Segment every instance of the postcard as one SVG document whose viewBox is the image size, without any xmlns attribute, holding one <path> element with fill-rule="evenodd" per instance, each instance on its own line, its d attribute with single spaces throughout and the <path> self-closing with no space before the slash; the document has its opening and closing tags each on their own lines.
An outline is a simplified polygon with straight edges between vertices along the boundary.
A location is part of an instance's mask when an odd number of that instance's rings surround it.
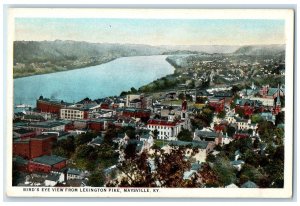
<svg viewBox="0 0 300 206">
<path fill-rule="evenodd" d="M 226 198 L 291 198 L 293 193 L 293 79 L 294 11 L 289 9 L 124 9 L 8 8 L 7 27 L 6 103 L 7 119 L 5 140 L 7 160 L 6 169 L 6 194 L 11 197 L 119 197 Z"/>
</svg>

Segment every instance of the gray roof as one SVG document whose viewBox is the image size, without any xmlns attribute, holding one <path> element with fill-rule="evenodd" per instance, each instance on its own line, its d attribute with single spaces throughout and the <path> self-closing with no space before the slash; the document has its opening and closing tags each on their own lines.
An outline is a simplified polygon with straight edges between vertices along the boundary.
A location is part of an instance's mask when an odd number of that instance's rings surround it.
<svg viewBox="0 0 300 206">
<path fill-rule="evenodd" d="M 51 121 L 47 121 L 45 122 L 32 123 L 28 126 L 36 127 L 49 128 L 60 126 L 63 125 L 65 125 L 65 123 L 58 121 L 53 121 L 49 122 Z"/>
<path fill-rule="evenodd" d="M 73 168 L 69 168 L 67 172 L 69 174 L 77 175 L 81 175 L 81 174 L 83 171 L 79 169 Z"/>
<path fill-rule="evenodd" d="M 233 165 L 238 165 L 246 163 L 245 162 L 241 160 L 237 160 L 229 162 Z"/>
<path fill-rule="evenodd" d="M 22 128 L 20 129 L 16 129 L 12 131 L 19 134 L 25 134 L 34 132 L 34 131 Z"/>
<path fill-rule="evenodd" d="M 191 170 L 193 170 L 198 171 L 201 167 L 201 165 L 197 163 L 193 163 L 192 165 L 191 163 Z"/>
<path fill-rule="evenodd" d="M 14 159 L 15 162 L 20 165 L 26 165 L 28 162 L 29 161 L 19 156 L 16 156 Z"/>
<path fill-rule="evenodd" d="M 214 138 L 218 136 L 219 135 L 215 132 L 211 131 L 202 131 L 196 130 L 195 133 L 196 131 L 196 135 L 201 137 L 208 138 Z"/>
<path fill-rule="evenodd" d="M 46 180 L 55 181 L 56 183 L 59 179 L 60 175 L 58 174 L 49 174 L 46 178 Z"/>
<path fill-rule="evenodd" d="M 43 155 L 45 156 L 38 157 L 33 159 L 32 161 L 35 162 L 48 165 L 54 165 L 63 161 L 67 160 L 67 158 L 62 157 L 54 155 L 49 156 L 47 155 Z"/>
<path fill-rule="evenodd" d="M 190 146 L 194 148 L 206 149 L 209 142 L 205 141 L 194 141 L 190 142 L 186 141 L 170 141 L 169 144 L 171 146 Z"/>
<path fill-rule="evenodd" d="M 92 144 L 102 144 L 102 143 L 104 139 L 101 135 L 101 137 L 99 136 L 98 136 L 92 140 L 91 143 Z"/>
<path fill-rule="evenodd" d="M 251 181 L 249 181 L 245 182 L 242 186 L 241 184 L 241 188 L 258 188 L 258 187 L 255 183 Z"/>
</svg>

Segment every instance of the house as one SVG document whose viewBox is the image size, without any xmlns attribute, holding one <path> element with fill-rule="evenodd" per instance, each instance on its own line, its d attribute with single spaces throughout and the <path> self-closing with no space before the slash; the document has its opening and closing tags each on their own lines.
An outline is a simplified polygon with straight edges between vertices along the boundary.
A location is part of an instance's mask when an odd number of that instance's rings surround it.
<svg viewBox="0 0 300 206">
<path fill-rule="evenodd" d="M 122 127 L 128 127 L 128 126 L 132 127 L 136 127 L 136 123 L 135 119 L 130 117 L 124 116 L 118 116 L 117 120 L 112 123 L 117 127 L 121 128 Z"/>
<path fill-rule="evenodd" d="M 236 188 L 240 188 L 238 186 L 233 183 L 224 187 L 227 188 L 231 188 L 235 189 Z"/>
<path fill-rule="evenodd" d="M 43 156 L 37 157 L 30 160 L 28 164 L 28 168 L 29 172 L 36 172 L 49 173 L 52 171 L 59 171 L 66 167 L 66 160 L 68 159 L 59 156 L 53 155 L 45 155 Z"/>
<path fill-rule="evenodd" d="M 284 96 L 285 94 L 285 89 L 281 87 L 278 84 L 278 87 L 276 88 L 269 87 L 269 85 L 267 85 L 263 86 L 260 90 L 259 93 L 262 97 L 270 99 L 274 99 L 278 96 Z"/>
<path fill-rule="evenodd" d="M 38 135 L 45 131 L 65 131 L 65 125 L 67 124 L 66 122 L 58 121 L 46 121 L 45 122 L 41 122 L 29 123 L 31 124 L 27 125 L 27 129 L 35 131 L 37 134 Z"/>
<path fill-rule="evenodd" d="M 28 172 L 28 160 L 25 159 L 19 156 L 15 156 L 14 158 L 13 156 L 13 164 L 16 170 L 24 172 Z"/>
<path fill-rule="evenodd" d="M 158 134 L 157 138 L 159 139 L 176 140 L 179 133 L 184 127 L 184 120 L 170 121 L 158 119 L 149 119 L 147 123 L 147 129 L 153 132 L 156 130 L 157 130 Z"/>
<path fill-rule="evenodd" d="M 139 119 L 146 120 L 146 121 L 150 118 L 151 112 L 151 110 L 150 109 L 146 109 L 130 108 L 123 108 L 118 111 L 121 111 L 121 116 L 136 118 L 141 118 Z"/>
<path fill-rule="evenodd" d="M 238 113 L 238 111 L 242 111 L 245 116 L 250 116 L 256 111 L 261 112 L 265 109 L 264 108 L 261 102 L 257 100 L 243 99 L 239 99 L 236 101 L 235 112 Z"/>
<path fill-rule="evenodd" d="M 19 128 L 21 129 L 15 129 L 13 130 L 13 134 L 14 136 L 23 140 L 26 139 L 36 136 L 36 132 L 34 131 L 23 128 Z"/>
<path fill-rule="evenodd" d="M 88 119 L 88 112 L 89 110 L 84 108 L 70 107 L 66 107 L 68 108 L 64 108 L 60 109 L 60 118 L 66 120 L 71 120 L 84 119 Z"/>
<path fill-rule="evenodd" d="M 221 144 L 220 145 L 228 144 L 233 141 L 233 139 L 229 137 L 228 136 L 226 132 L 225 136 L 222 135 L 216 138 L 215 141 L 216 145 L 217 145 Z"/>
<path fill-rule="evenodd" d="M 199 130 L 200 129 L 196 129 L 194 133 L 194 140 L 212 141 L 214 142 L 216 138 L 222 136 L 220 133 L 217 133 L 213 131 L 205 129 Z"/>
<path fill-rule="evenodd" d="M 35 137 L 29 139 L 21 140 L 15 140 L 13 143 L 13 155 L 16 156 L 20 156 L 26 159 L 30 159 L 44 155 L 50 155 L 52 151 L 52 147 L 53 143 L 57 141 L 57 135 L 55 134 L 42 134 Z"/>
<path fill-rule="evenodd" d="M 66 107 L 72 104 L 68 103 L 67 103 L 63 101 L 53 100 L 54 99 L 43 98 L 43 96 L 40 96 L 36 103 L 37 107 L 36 106 L 38 112 L 52 113 L 58 115 L 60 114 L 60 110 Z"/>
<path fill-rule="evenodd" d="M 59 173 L 50 173 L 50 174 L 46 176 L 48 177 L 46 177 L 44 182 L 45 186 L 49 186 L 51 187 L 55 186 L 59 183 L 65 182 L 64 181 L 64 175 L 63 173 L 57 174 Z"/>
<path fill-rule="evenodd" d="M 141 99 L 141 95 L 127 95 L 126 98 L 126 102 L 125 106 L 128 107 L 130 107 L 130 102 L 134 100 L 140 100 Z M 140 106 L 139 108 L 141 108 Z"/>
<path fill-rule="evenodd" d="M 231 161 L 230 164 L 236 169 L 238 170 L 236 171 L 239 171 L 243 168 L 241 167 L 246 163 L 244 161 L 240 160 L 233 160 L 235 161 Z"/>
<path fill-rule="evenodd" d="M 113 124 L 113 119 L 107 118 L 103 118 L 99 119 L 93 119 L 88 121 L 87 124 L 87 129 L 98 132 L 103 131 L 107 128 L 109 124 Z"/>
<path fill-rule="evenodd" d="M 240 94 L 242 97 L 243 98 L 255 97 L 254 96 L 260 91 L 258 89 L 254 89 L 250 88 L 252 89 L 243 89 L 240 93 Z"/>
<path fill-rule="evenodd" d="M 247 120 L 246 119 L 236 118 L 237 129 L 242 131 L 246 131 L 250 129 L 253 129 L 251 130 L 256 131 L 257 127 L 258 129 L 258 124 L 253 124 L 251 123 L 251 119 Z"/>
<path fill-rule="evenodd" d="M 186 180 L 191 180 L 192 177 L 201 169 L 201 165 L 197 163 L 193 163 L 192 165 L 191 163 L 191 169 L 189 171 L 185 171 L 183 175 L 183 179 Z"/>
<path fill-rule="evenodd" d="M 270 112 L 264 112 L 259 115 L 265 120 L 273 123 L 274 124 L 275 124 L 276 116 Z"/>
<path fill-rule="evenodd" d="M 259 97 L 249 97 L 249 100 L 256 101 L 257 101 L 261 102 L 263 107 L 265 108 L 269 108 L 273 107 L 274 103 L 274 99 L 265 98 Z"/>
<path fill-rule="evenodd" d="M 95 146 L 99 146 L 103 143 L 104 139 L 102 136 L 98 136 L 92 140 L 89 144 L 90 145 Z"/>
<path fill-rule="evenodd" d="M 171 92 L 167 92 L 165 95 L 165 98 L 168 100 L 173 100 L 177 99 L 177 93 L 174 91 L 169 91 Z"/>
<path fill-rule="evenodd" d="M 206 161 L 206 156 L 207 158 L 208 153 L 212 152 L 215 146 L 215 143 L 213 142 L 201 141 L 194 141 L 190 142 L 184 141 L 180 141 L 176 140 L 178 141 L 171 141 L 167 143 L 169 144 L 161 148 L 167 152 L 168 152 L 174 148 L 172 147 L 186 147 L 185 154 L 185 156 L 189 158 L 193 158 L 195 162 L 201 163 Z M 193 149 L 198 149 L 198 152 L 197 152 L 193 154 Z M 193 155 L 193 156 L 190 155 L 194 154 Z"/>
<path fill-rule="evenodd" d="M 225 102 L 225 98 L 223 97 L 217 98 L 219 97 L 211 97 L 213 98 L 209 98 L 209 106 L 213 107 L 216 113 L 220 113 L 220 112 L 224 111 Z"/>
<path fill-rule="evenodd" d="M 258 188 L 258 187 L 255 183 L 251 181 L 249 181 L 245 182 L 245 183 L 241 185 L 241 188 Z"/>
<path fill-rule="evenodd" d="M 86 174 L 83 170 L 78 169 L 74 168 L 68 168 L 67 173 L 67 180 L 72 180 L 76 179 L 81 180 L 85 178 Z"/>
</svg>

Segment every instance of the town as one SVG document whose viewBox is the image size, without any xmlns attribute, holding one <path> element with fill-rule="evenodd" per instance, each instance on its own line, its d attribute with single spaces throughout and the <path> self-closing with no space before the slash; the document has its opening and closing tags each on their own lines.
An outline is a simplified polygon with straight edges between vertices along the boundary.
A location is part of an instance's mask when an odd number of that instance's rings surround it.
<svg viewBox="0 0 300 206">
<path fill-rule="evenodd" d="M 119 96 L 107 97 L 93 100 L 87 97 L 76 103 L 66 102 L 62 99 L 51 99 L 42 95 L 36 101 L 36 107 L 14 113 L 13 128 L 13 186 L 103 187 L 195 187 L 202 188 L 213 187 L 236 188 L 282 188 L 284 183 L 283 179 L 284 161 L 284 113 L 285 101 L 284 74 L 284 63 L 270 58 L 260 58 L 232 57 L 240 60 L 232 62 L 229 57 L 208 55 L 191 55 L 186 57 L 171 56 L 166 59 L 176 68 L 174 74 L 155 81 L 138 89 L 133 88 L 129 91 L 124 91 Z"/>
</svg>

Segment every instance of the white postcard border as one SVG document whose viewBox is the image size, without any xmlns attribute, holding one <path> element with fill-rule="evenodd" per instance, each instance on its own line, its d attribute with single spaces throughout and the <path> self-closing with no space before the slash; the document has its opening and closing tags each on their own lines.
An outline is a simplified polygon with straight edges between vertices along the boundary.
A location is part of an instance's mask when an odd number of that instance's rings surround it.
<svg viewBox="0 0 300 206">
<path fill-rule="evenodd" d="M 223 10 L 218 9 L 85 9 L 61 9 L 57 8 L 53 9 L 27 8 L 9 8 L 8 24 L 7 47 L 8 55 L 7 68 L 12 68 L 13 62 L 14 18 L 29 17 L 68 18 L 137 18 L 168 19 L 238 19 L 281 19 L 285 20 L 286 43 L 286 71 L 285 75 L 286 93 L 285 122 L 285 168 L 284 177 L 285 183 L 283 189 L 248 189 L 240 188 L 236 189 L 222 188 L 190 188 L 186 189 L 180 188 L 139 188 L 142 189 L 149 189 L 149 192 L 125 192 L 124 188 L 120 188 L 121 192 L 117 192 L 109 191 L 110 188 L 101 188 L 107 190 L 103 192 L 87 192 L 78 190 L 72 192 L 67 189 L 71 188 L 62 188 L 62 191 L 54 191 L 48 187 L 12 187 L 12 130 L 13 100 L 13 86 L 12 69 L 6 69 L 7 73 L 6 107 L 7 111 L 6 128 L 7 156 L 9 157 L 7 161 L 7 176 L 6 180 L 7 188 L 6 195 L 14 197 L 110 197 L 147 197 L 198 198 L 202 197 L 211 198 L 292 198 L 293 170 L 293 116 L 294 112 L 293 108 L 293 99 L 294 95 L 293 91 L 294 45 L 294 11 L 291 9 L 230 9 Z M 39 191 L 23 191 L 28 188 L 35 189 L 39 189 Z M 153 192 L 153 189 L 158 189 L 158 192 Z M 100 188 L 87 188 L 90 189 L 102 189 Z"/>
</svg>

